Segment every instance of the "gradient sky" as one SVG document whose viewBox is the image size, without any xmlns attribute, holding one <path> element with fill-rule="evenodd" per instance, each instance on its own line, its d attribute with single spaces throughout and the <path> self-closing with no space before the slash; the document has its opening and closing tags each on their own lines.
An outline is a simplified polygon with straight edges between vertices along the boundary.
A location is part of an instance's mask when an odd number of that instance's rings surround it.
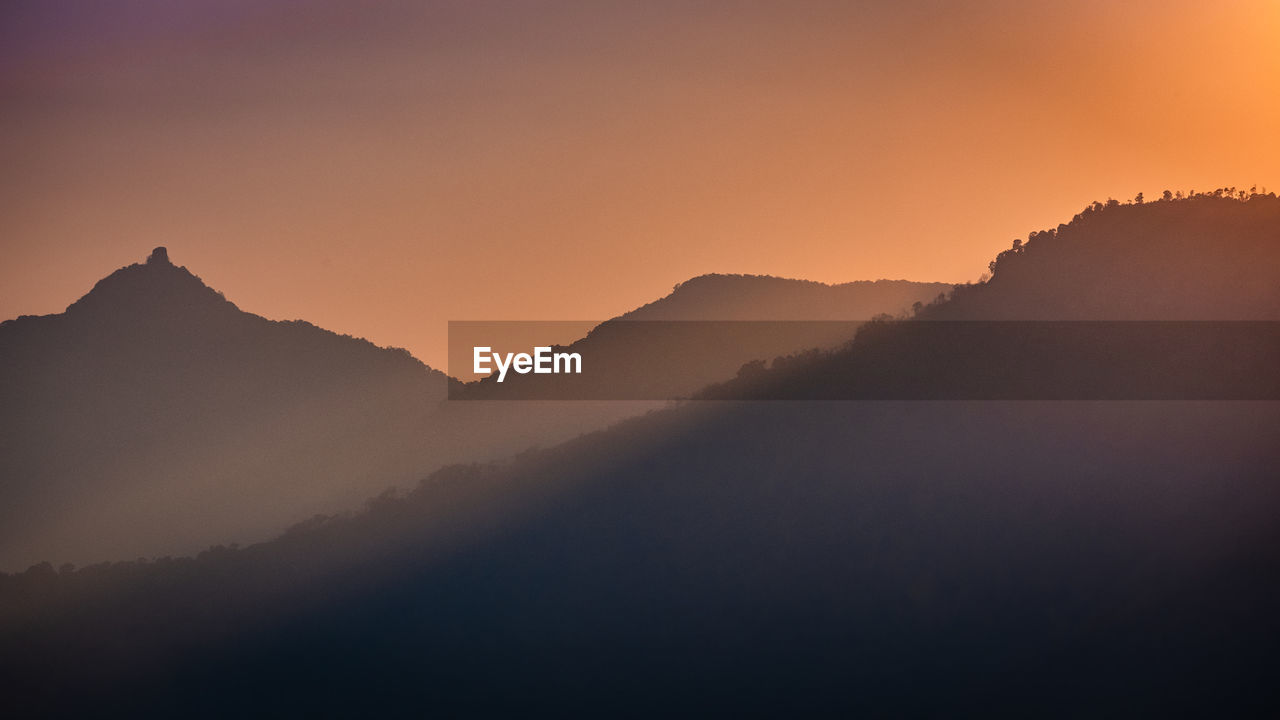
<svg viewBox="0 0 1280 720">
<path fill-rule="evenodd" d="M 304 318 L 324 327 L 407 348 L 430 364 L 443 366 L 447 319 L 604 319 L 662 295 L 675 283 L 705 272 L 763 273 L 833 282 L 861 279 L 973 280 L 1012 238 L 1065 221 L 1089 201 L 1176 189 L 1280 184 L 1280 3 L 1276 2 L 714 2 L 540 3 L 169 0 L 7 0 L 0 9 L 0 318 L 60 311 L 116 267 L 142 260 L 156 244 L 246 310 L 279 319 Z"/>
</svg>

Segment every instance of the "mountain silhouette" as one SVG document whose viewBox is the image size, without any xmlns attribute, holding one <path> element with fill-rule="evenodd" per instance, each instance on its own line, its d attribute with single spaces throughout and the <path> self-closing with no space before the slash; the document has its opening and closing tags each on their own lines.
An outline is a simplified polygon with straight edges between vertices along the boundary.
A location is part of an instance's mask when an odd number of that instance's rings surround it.
<svg viewBox="0 0 1280 720">
<path fill-rule="evenodd" d="M 9 699 L 71 710 L 83 702 L 161 714 L 198 703 L 210 715 L 253 711 L 498 713 L 884 715 L 1273 715 L 1280 705 L 1271 676 L 1279 620 L 1280 404 L 1273 402 L 1036 402 L 690 403 L 646 415 L 503 464 L 458 466 L 438 471 L 404 498 L 382 498 L 357 515 L 313 520 L 270 542 L 239 550 L 219 548 L 198 557 L 59 570 L 43 565 L 0 578 L 0 669 Z M 993 278 L 921 313 L 960 313 L 967 296 L 979 297 L 966 320 L 1056 286 L 1055 268 L 1106 278 L 1090 286 L 1137 319 L 1158 319 L 1172 297 L 1212 302 L 1216 320 L 1230 307 L 1268 318 L 1277 312 L 1249 281 L 1222 289 L 1216 280 L 1239 265 L 1231 247 L 1276 248 L 1275 197 L 1256 196 L 1245 202 L 1195 199 L 1141 207 L 1103 207 L 1059 231 L 1058 261 L 1019 272 L 999 261 Z M 1139 262 L 1082 262 L 1071 250 L 1127 242 L 1125 235 L 1100 237 L 1112 214 L 1155 223 L 1203 208 L 1221 231 L 1191 238 L 1169 263 L 1153 242 Z M 1063 294 L 1057 319 L 1085 308 Z M 1204 273 L 1186 276 L 1181 262 L 1198 259 Z M 1248 273 L 1276 274 L 1274 262 Z"/>
<path fill-rule="evenodd" d="M 38 559 L 79 562 L 198 551 L 216 542 L 260 540 L 312 515 L 353 507 L 371 495 L 412 482 L 448 462 L 500 457 L 533 445 L 558 441 L 633 412 L 633 408 L 594 406 L 464 406 L 444 402 L 450 380 L 402 350 L 381 348 L 367 341 L 326 331 L 303 321 L 271 321 L 240 310 L 158 247 L 145 262 L 116 270 L 59 315 L 20 318 L 0 324 L 0 403 L 3 407 L 0 455 L 0 567 L 23 567 Z"/>
<path fill-rule="evenodd" d="M 745 369 L 733 380 L 705 389 L 699 397 L 722 399 L 885 399 L 1060 398 L 1235 399 L 1280 398 L 1280 341 L 1275 323 L 1280 320 L 1280 272 L 1274 260 L 1280 253 L 1280 198 L 1258 194 L 1247 199 L 1210 194 L 1143 204 L 1093 204 L 1069 223 L 1018 241 L 991 263 L 992 277 L 985 283 L 958 286 L 941 301 L 920 308 L 910 322 L 875 322 L 859 330 L 856 341 L 839 349 L 776 359 L 768 372 L 758 365 Z"/>
<path fill-rule="evenodd" d="M 553 351 L 579 354 L 590 371 L 579 375 L 509 375 L 500 383 L 495 375 L 469 384 L 453 397 L 476 399 L 617 399 L 656 400 L 688 397 L 711 383 L 731 378 L 744 364 L 815 348 L 829 348 L 848 342 L 860 323 L 881 315 L 906 315 L 915 306 L 935 300 L 953 285 L 895 280 L 862 281 L 833 285 L 773 276 L 703 275 L 677 285 L 669 295 L 596 326 L 583 338 Z M 502 323 L 495 323 L 494 329 L 500 336 Z"/>
<path fill-rule="evenodd" d="M 924 310 L 921 317 L 942 320 L 1189 320 L 1280 320 L 1280 289 L 1276 269 L 1280 200 L 1273 194 L 1256 194 L 1243 201 L 1219 192 L 1185 199 L 1126 204 L 1093 203 L 1069 223 L 1018 240 L 992 262 L 989 282 L 959 287 L 950 301 Z"/>
<path fill-rule="evenodd" d="M 953 284 L 891 280 L 857 281 L 832 285 L 812 281 L 753 275 L 708 274 L 696 277 L 677 285 L 669 295 L 619 316 L 617 320 L 642 321 L 864 321 L 881 314 L 898 315 L 909 311 L 915 302 L 927 303 L 952 289 Z"/>
<path fill-rule="evenodd" d="M 143 262 L 116 270 L 59 315 L 20 318 L 0 324 L 0 401 L 9 410 L 0 417 L 0 478 L 0 568 L 17 569 L 40 560 L 84 563 L 120 558 L 196 552 L 216 543 L 260 541 L 303 519 L 359 506 L 365 498 L 396 486 L 405 487 L 447 463 L 501 458 L 533 446 L 551 444 L 656 406 L 644 403 L 447 403 L 450 378 L 401 351 L 330 332 L 301 321 L 273 321 L 242 311 L 187 269 L 173 264 L 162 246 Z M 833 286 L 771 278 L 708 276 L 681 286 L 716 285 L 714 306 L 704 301 L 708 293 L 678 291 L 659 303 L 669 317 L 697 318 L 714 311 L 734 318 L 818 312 L 814 297 L 831 301 L 826 313 L 848 318 L 907 308 L 911 297 L 931 297 L 936 285 L 884 281 Z M 665 363 L 651 376 L 682 395 L 727 377 L 756 354 L 722 353 L 679 376 Z M 764 357 L 803 349 L 819 339 L 811 331 L 765 345 Z M 748 311 L 733 310 L 736 295 Z"/>
</svg>

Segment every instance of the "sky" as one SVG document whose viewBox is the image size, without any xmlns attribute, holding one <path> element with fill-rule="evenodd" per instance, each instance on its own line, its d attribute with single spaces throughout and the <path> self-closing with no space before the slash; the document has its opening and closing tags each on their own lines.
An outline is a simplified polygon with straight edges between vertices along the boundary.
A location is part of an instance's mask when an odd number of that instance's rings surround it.
<svg viewBox="0 0 1280 720">
<path fill-rule="evenodd" d="M 832 282 L 885 278 L 954 282 L 975 281 L 1011 239 L 1067 221 L 1088 202 L 1172 190 L 1280 184 L 1280 1 L 874 2 L 400 2 L 168 0 L 7 0 L 0 10 L 0 318 L 59 312 L 114 269 L 141 260 L 157 245 L 245 310 L 276 319 L 300 319 L 412 352 L 431 365 L 444 366 L 448 320 L 602 320 L 662 296 L 680 281 L 708 272 L 767 274 Z"/>
</svg>

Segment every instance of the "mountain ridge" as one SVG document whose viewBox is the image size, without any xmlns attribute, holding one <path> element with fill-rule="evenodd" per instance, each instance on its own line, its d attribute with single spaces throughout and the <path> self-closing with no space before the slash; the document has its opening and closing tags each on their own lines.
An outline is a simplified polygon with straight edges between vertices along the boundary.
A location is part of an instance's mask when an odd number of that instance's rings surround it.
<svg viewBox="0 0 1280 720">
<path fill-rule="evenodd" d="M 857 281 L 835 285 L 764 275 L 706 274 L 678 284 L 670 294 L 592 327 L 584 337 L 554 350 L 579 354 L 590 371 L 578 376 L 512 375 L 500 386 L 493 375 L 459 387 L 452 397 L 472 399 L 684 399 L 711 383 L 730 378 L 744 364 L 811 349 L 835 347 L 851 339 L 859 323 L 884 315 L 906 316 L 913 307 L 933 300 L 954 286 L 946 284 L 905 281 Z"/>
<path fill-rule="evenodd" d="M 614 320 L 698 320 L 721 321 L 742 319 L 757 321 L 816 321 L 827 320 L 862 321 L 880 313 L 896 314 L 907 311 L 915 301 L 934 299 L 937 294 L 950 290 L 955 284 L 901 280 L 861 280 L 831 284 L 808 280 L 765 275 L 707 273 L 676 284 L 670 294 L 620 315 Z"/>
</svg>

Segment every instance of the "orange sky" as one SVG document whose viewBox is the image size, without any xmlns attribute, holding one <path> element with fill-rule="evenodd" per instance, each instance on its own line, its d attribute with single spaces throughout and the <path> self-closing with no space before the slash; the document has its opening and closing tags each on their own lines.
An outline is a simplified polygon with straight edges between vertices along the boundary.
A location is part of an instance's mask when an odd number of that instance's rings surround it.
<svg viewBox="0 0 1280 720">
<path fill-rule="evenodd" d="M 60 311 L 102 276 L 160 246 L 244 309 L 278 319 L 297 318 L 409 350 L 442 367 L 448 319 L 571 319 L 608 317 L 663 295 L 677 282 L 705 272 L 764 273 L 834 282 L 859 279 L 973 280 L 1012 238 L 1066 221 L 1088 201 L 1230 185 L 1280 185 L 1280 2 L 1123 2 L 672 3 L 290 2 L 125 0 L 106 7 L 69 0 L 12 0 L 0 10 L 0 318 Z"/>
</svg>

